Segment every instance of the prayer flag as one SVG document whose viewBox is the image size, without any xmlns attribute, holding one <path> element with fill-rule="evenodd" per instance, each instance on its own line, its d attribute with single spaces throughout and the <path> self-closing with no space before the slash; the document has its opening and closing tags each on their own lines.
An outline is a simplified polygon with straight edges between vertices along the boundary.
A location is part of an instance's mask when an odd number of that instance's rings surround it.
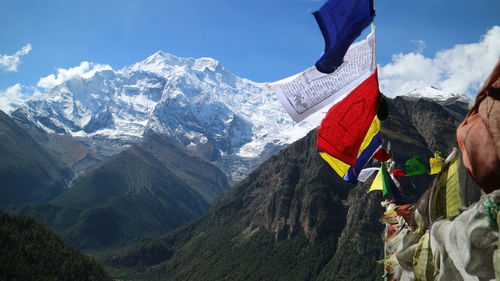
<svg viewBox="0 0 500 281">
<path fill-rule="evenodd" d="M 406 161 L 405 165 L 406 167 L 406 176 L 413 176 L 417 175 L 428 174 L 428 170 L 427 169 L 423 163 L 420 156 L 419 157 L 418 155 L 413 157 Z"/>
<path fill-rule="evenodd" d="M 375 153 L 373 156 L 373 158 L 379 161 L 384 162 L 390 159 L 391 157 L 391 156 L 388 152 L 387 153 L 383 147 L 380 147 Z"/>
<path fill-rule="evenodd" d="M 377 190 L 383 190 L 383 184 L 382 173 L 382 169 L 380 168 L 370 187 L 368 191 L 369 192 Z"/>
<path fill-rule="evenodd" d="M 313 13 L 324 38 L 325 44 L 325 48 L 323 53 L 319 60 L 315 64 L 317 69 L 321 72 L 326 73 L 332 73 L 344 63 L 344 56 L 349 47 L 367 26 L 372 22 L 375 15 L 375 11 L 373 5 L 373 0 L 329 0 L 317 11 Z"/>
<path fill-rule="evenodd" d="M 330 74 L 325 74 L 320 72 L 313 66 L 300 73 L 284 79 L 268 84 L 268 88 L 276 94 L 280 102 L 287 112 L 295 122 L 300 122 L 312 114 L 324 107 L 340 101 L 341 100 L 375 71 L 376 66 L 375 45 L 375 33 L 371 32 L 366 39 L 351 45 L 345 55 L 346 63 L 334 72 Z"/>
<path fill-rule="evenodd" d="M 393 169 L 393 171 L 392 172 L 394 177 L 398 180 L 399 180 L 399 177 L 406 176 L 406 174 L 401 170 L 397 169 Z"/>
<path fill-rule="evenodd" d="M 366 168 L 360 171 L 362 172 L 359 173 L 358 180 L 360 182 L 366 182 L 366 181 L 372 174 L 380 169 L 380 168 L 373 167 L 371 168 Z"/>
<path fill-rule="evenodd" d="M 430 169 L 431 170 L 429 174 L 434 175 L 432 174 L 436 174 L 440 172 L 444 163 L 445 159 L 441 157 L 439 152 L 435 152 L 434 157 L 429 159 Z"/>
<path fill-rule="evenodd" d="M 433 187 L 433 195 L 431 207 L 431 214 L 432 219 L 443 217 L 444 218 L 449 218 L 454 217 L 460 214 L 460 210 L 464 205 L 461 193 L 459 178 L 459 170 L 460 158 L 455 150 L 449 157 L 449 159 L 443 167 L 442 171 L 437 176 L 437 178 Z"/>
<path fill-rule="evenodd" d="M 321 123 L 318 130 L 317 147 L 328 154 L 350 166 L 354 166 L 361 146 L 373 121 L 376 116 L 376 111 L 379 95 L 377 75 L 376 69 L 375 72 L 358 86 L 346 97 L 331 108 Z"/>
<path fill-rule="evenodd" d="M 446 196 L 446 209 L 447 217 L 452 217 L 456 216 L 460 214 L 459 209 L 463 207 L 463 202 L 460 189 L 459 178 L 459 171 L 458 173 L 459 162 L 458 157 L 455 157 L 453 161 L 449 165 L 447 173 Z"/>
<path fill-rule="evenodd" d="M 346 181 L 352 183 L 358 183 L 358 176 L 361 171 L 372 157 L 375 151 L 380 148 L 382 143 L 380 133 L 380 122 L 376 116 L 371 124 L 369 129 L 361 146 L 354 166 L 353 167 L 323 152 L 319 154 L 332 168 L 341 177 Z"/>
<path fill-rule="evenodd" d="M 388 173 L 387 168 L 384 161 L 382 164 L 380 171 L 382 172 L 382 180 L 383 188 L 382 193 L 383 191 L 383 197 L 387 200 L 391 200 L 395 198 L 391 186 L 391 179 Z"/>
<path fill-rule="evenodd" d="M 324 152 L 319 152 L 320 156 L 325 160 L 338 175 L 343 178 L 350 168 L 350 166 L 339 160 L 331 156 Z"/>
<path fill-rule="evenodd" d="M 396 187 L 394 182 L 391 178 L 387 170 L 385 162 L 382 162 L 380 169 L 372 184 L 367 192 L 370 192 L 376 190 L 382 190 L 383 196 L 386 200 L 395 200 L 396 204 L 401 202 L 401 195 L 398 188 Z"/>
<path fill-rule="evenodd" d="M 372 137 L 371 141 L 366 148 L 362 145 L 360 154 L 356 160 L 355 165 L 348 170 L 344 177 L 344 180 L 353 183 L 358 183 L 358 176 L 361 171 L 366 165 L 370 159 L 372 159 L 374 152 L 380 147 L 382 142 L 381 139 L 381 133 L 377 131 L 377 134 Z M 377 118 L 378 125 L 380 124 L 378 120 Z M 371 135 L 368 134 L 367 137 Z"/>
<path fill-rule="evenodd" d="M 399 177 L 401 176 L 405 176 L 405 175 L 402 171 L 397 169 L 393 169 L 391 172 L 391 177 L 397 187 L 400 187 Z"/>
<path fill-rule="evenodd" d="M 417 245 L 413 258 L 413 269 L 415 276 L 415 280 L 435 280 L 434 275 L 433 254 L 431 249 L 430 236 L 430 232 L 428 229 L 420 239 Z M 443 267 L 448 265 L 442 265 Z"/>
</svg>

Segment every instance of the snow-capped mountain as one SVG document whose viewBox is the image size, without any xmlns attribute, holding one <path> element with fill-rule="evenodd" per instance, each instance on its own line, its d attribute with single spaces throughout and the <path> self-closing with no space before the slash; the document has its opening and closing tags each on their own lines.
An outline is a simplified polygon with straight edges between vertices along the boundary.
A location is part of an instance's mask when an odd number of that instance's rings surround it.
<svg viewBox="0 0 500 281">
<path fill-rule="evenodd" d="M 264 83 L 256 83 L 229 73 L 218 61 L 210 58 L 182 58 L 159 51 L 142 61 L 119 70 L 105 69 L 84 75 L 76 75 L 41 94 L 32 97 L 10 115 L 23 123 L 33 124 L 47 132 L 72 135 L 80 138 L 89 146 L 95 146 L 101 154 L 109 142 L 116 146 L 103 157 L 96 157 L 103 159 L 133 143 L 140 141 L 144 135 L 153 131 L 168 136 L 180 145 L 215 163 L 234 180 L 240 180 L 267 157 L 288 144 L 302 137 L 309 131 L 318 125 L 327 109 L 321 111 L 299 124 L 294 123 L 281 106 L 274 93 L 268 90 Z M 410 98 L 427 98 L 443 103 L 458 101 L 469 103 L 470 99 L 462 95 L 446 93 L 432 87 L 418 88 L 406 95 Z"/>
<path fill-rule="evenodd" d="M 149 132 L 153 131 L 169 136 L 177 142 L 207 159 L 216 163 L 235 180 L 240 180 L 250 172 L 261 161 L 263 156 L 296 140 L 318 125 L 321 119 L 321 112 L 299 124 L 294 123 L 282 108 L 274 93 L 268 91 L 264 84 L 254 82 L 228 73 L 219 62 L 210 58 L 182 58 L 161 52 L 157 52 L 145 60 L 119 70 L 107 70 L 99 71 L 89 77 L 75 76 L 40 95 L 32 98 L 11 114 L 13 117 L 25 123 L 31 123 L 46 131 L 61 134 L 70 134 L 76 137 L 104 138 L 132 143 L 136 142 Z"/>
<path fill-rule="evenodd" d="M 472 100 L 468 97 L 462 94 L 446 92 L 439 89 L 433 86 L 428 86 L 426 87 L 417 88 L 406 94 L 405 96 L 411 98 L 418 99 L 422 98 L 423 99 L 429 99 L 441 103 L 449 103 L 457 101 L 469 104 Z"/>
</svg>

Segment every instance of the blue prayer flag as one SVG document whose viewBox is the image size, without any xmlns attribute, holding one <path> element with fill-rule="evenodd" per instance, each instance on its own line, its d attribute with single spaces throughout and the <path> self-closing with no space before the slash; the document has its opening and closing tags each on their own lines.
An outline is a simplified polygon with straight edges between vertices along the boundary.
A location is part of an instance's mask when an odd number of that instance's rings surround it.
<svg viewBox="0 0 500 281">
<path fill-rule="evenodd" d="M 344 179 L 345 181 L 356 184 L 358 181 L 358 175 L 382 144 L 381 134 L 379 131 L 373 138 L 370 143 L 359 155 L 354 166 L 354 167 L 349 168 L 348 172 L 345 174 Z"/>
<path fill-rule="evenodd" d="M 343 62 L 344 55 L 349 47 L 361 33 L 373 20 L 375 13 L 373 6 L 373 0 L 328 0 L 319 10 L 313 13 L 323 35 L 325 42 L 325 49 L 323 54 L 315 65 L 320 72 L 327 73 L 333 73 Z"/>
</svg>

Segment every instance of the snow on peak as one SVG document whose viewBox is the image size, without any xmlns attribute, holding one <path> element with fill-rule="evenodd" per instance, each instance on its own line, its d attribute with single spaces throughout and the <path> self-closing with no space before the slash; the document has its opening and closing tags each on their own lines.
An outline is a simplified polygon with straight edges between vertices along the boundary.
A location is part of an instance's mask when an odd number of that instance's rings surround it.
<svg viewBox="0 0 500 281">
<path fill-rule="evenodd" d="M 212 58 L 204 57 L 198 59 L 178 57 L 174 55 L 160 51 L 158 51 L 144 60 L 127 67 L 125 67 L 119 72 L 126 73 L 131 73 L 139 71 L 153 73 L 162 76 L 166 76 L 170 72 L 178 76 L 190 71 L 194 71 L 203 72 L 207 70 L 211 72 L 218 72 L 230 76 L 232 75 L 226 72 L 220 62 Z"/>
<path fill-rule="evenodd" d="M 151 130 L 169 136 L 193 151 L 204 153 L 203 157 L 220 164 L 222 169 L 234 179 L 239 180 L 248 174 L 255 165 L 254 159 L 258 159 L 270 149 L 274 151 L 302 137 L 319 124 L 320 118 L 310 117 L 308 121 L 297 124 L 293 122 L 284 110 L 274 94 L 268 90 L 263 83 L 257 83 L 236 76 L 226 71 L 219 61 L 211 58 L 184 58 L 158 51 L 144 60 L 117 71 L 105 69 L 89 74 L 86 66 L 82 76 L 77 73 L 65 76 L 62 82 L 49 89 L 43 94 L 29 100 L 12 114 L 16 118 L 30 122 L 47 131 L 81 137 L 102 137 L 121 141 L 136 140 Z"/>
<path fill-rule="evenodd" d="M 134 72 L 141 71 L 159 74 L 162 75 L 166 72 L 171 70 L 177 66 L 181 66 L 190 64 L 193 59 L 187 58 L 183 58 L 175 56 L 171 54 L 165 53 L 161 51 L 156 52 L 144 60 L 136 63 L 130 66 L 126 67 L 121 70 L 123 72 Z"/>
<path fill-rule="evenodd" d="M 446 92 L 434 86 L 429 86 L 425 87 L 417 88 L 404 95 L 411 98 L 420 99 L 420 98 L 424 99 L 428 99 L 440 102 L 449 102 L 458 101 L 466 103 L 470 103 L 471 99 L 465 95 L 454 93 Z"/>
<path fill-rule="evenodd" d="M 210 70 L 210 71 L 214 72 L 218 70 L 223 70 L 223 68 L 217 60 L 211 58 L 205 57 L 197 59 L 196 59 L 192 68 L 195 70 L 201 71 L 202 72 L 206 69 Z"/>
</svg>

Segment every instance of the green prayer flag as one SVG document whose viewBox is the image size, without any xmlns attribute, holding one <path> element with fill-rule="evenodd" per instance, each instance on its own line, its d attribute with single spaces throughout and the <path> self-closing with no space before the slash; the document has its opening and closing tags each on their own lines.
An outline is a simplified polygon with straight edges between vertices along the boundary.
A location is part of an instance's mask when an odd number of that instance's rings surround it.
<svg viewBox="0 0 500 281">
<path fill-rule="evenodd" d="M 390 200 L 394 199 L 394 195 L 393 195 L 390 183 L 390 176 L 389 176 L 385 162 L 382 162 L 381 168 L 380 169 L 382 178 L 383 192 L 383 196 L 386 200 Z"/>
<path fill-rule="evenodd" d="M 426 167 L 423 163 L 421 157 L 417 155 L 413 157 L 406 161 L 405 166 L 406 164 L 406 176 L 413 176 L 425 174 L 428 174 L 428 171 Z"/>
</svg>

